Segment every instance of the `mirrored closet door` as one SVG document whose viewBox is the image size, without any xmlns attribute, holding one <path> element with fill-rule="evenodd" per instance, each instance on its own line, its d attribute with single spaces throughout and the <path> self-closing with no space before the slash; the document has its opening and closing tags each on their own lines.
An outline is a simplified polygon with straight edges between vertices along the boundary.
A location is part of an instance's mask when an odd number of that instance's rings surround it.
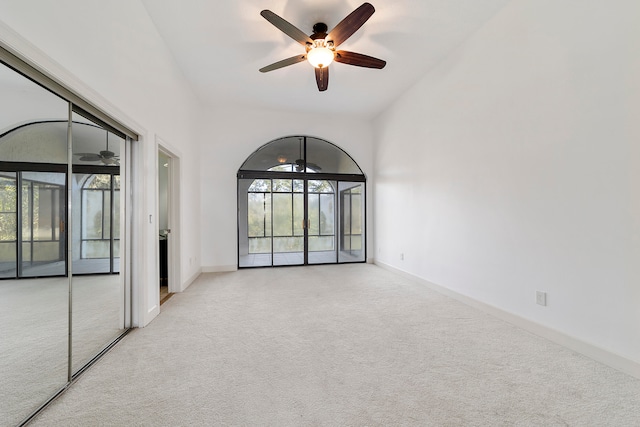
<svg viewBox="0 0 640 427">
<path fill-rule="evenodd" d="M 0 427 L 20 425 L 68 384 L 78 373 L 130 328 L 130 300 L 122 254 L 126 246 L 125 238 L 127 202 L 124 197 L 127 137 L 68 101 L 0 62 L 0 215 L 0 362 Z"/>
<path fill-rule="evenodd" d="M 68 377 L 68 340 L 69 282 L 66 273 L 66 219 L 64 207 L 66 200 L 67 142 L 66 126 L 69 116 L 69 103 L 0 63 L 0 150 L 0 326 L 0 376 L 2 383 L 0 390 L 0 419 L 3 425 L 15 425 L 66 384 Z M 43 124 L 49 122 L 60 125 L 49 131 L 44 130 Z"/>
<path fill-rule="evenodd" d="M 125 140 L 97 123 L 74 112 L 72 117 L 73 155 L 71 190 L 73 222 L 70 238 L 72 243 L 72 290 L 72 373 L 76 373 L 96 355 L 97 350 L 123 333 L 125 329 L 125 283 L 120 273 L 120 251 L 122 214 L 121 209 L 121 152 L 124 152 Z"/>
</svg>

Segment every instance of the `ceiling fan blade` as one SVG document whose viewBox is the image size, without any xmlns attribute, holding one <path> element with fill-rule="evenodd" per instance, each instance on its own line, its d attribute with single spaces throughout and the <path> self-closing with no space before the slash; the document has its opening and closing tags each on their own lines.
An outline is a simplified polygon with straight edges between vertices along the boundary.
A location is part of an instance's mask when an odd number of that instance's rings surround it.
<svg viewBox="0 0 640 427">
<path fill-rule="evenodd" d="M 370 56 L 352 52 L 346 51 L 336 51 L 335 61 L 351 65 L 370 68 L 383 69 L 386 65 L 386 61 Z"/>
<path fill-rule="evenodd" d="M 315 72 L 316 80 L 319 92 L 320 91 L 326 91 L 328 87 L 329 75 L 329 70 L 326 66 L 322 68 L 315 68 Z"/>
<path fill-rule="evenodd" d="M 309 36 L 293 25 L 276 14 L 269 10 L 263 10 L 260 14 L 268 21 L 287 35 L 296 41 L 304 46 L 308 43 L 313 44 L 313 42 Z"/>
<path fill-rule="evenodd" d="M 117 159 L 113 158 L 102 158 L 101 160 L 103 164 L 108 165 L 119 165 L 119 163 Z"/>
<path fill-rule="evenodd" d="M 93 155 L 85 155 L 80 157 L 79 160 L 82 161 L 98 161 L 102 159 L 99 155 L 95 155 L 95 154 Z"/>
<path fill-rule="evenodd" d="M 335 28 L 328 33 L 327 40 L 333 41 L 335 47 L 336 47 L 345 41 L 363 25 L 372 15 L 375 11 L 375 8 L 369 3 L 365 2 L 351 13 L 339 23 L 337 24 Z"/>
<path fill-rule="evenodd" d="M 298 55 L 285 59 L 264 67 L 258 71 L 265 73 L 271 71 L 301 62 L 306 59 L 306 55 Z"/>
</svg>

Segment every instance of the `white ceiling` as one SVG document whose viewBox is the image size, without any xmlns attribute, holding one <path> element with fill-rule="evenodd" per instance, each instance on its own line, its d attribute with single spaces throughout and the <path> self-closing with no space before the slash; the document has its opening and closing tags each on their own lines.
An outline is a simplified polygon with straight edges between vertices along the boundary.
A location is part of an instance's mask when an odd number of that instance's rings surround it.
<svg viewBox="0 0 640 427">
<path fill-rule="evenodd" d="M 331 65 L 328 91 L 320 93 L 317 88 L 312 67 L 305 62 L 267 73 L 260 73 L 258 68 L 304 52 L 304 48 L 260 16 L 260 10 L 268 9 L 279 15 L 306 33 L 311 34 L 313 24 L 324 21 L 330 29 L 361 4 L 362 0 L 253 0 L 231 1 L 199 0 L 141 0 L 179 66 L 201 100 L 207 106 L 230 106 L 344 114 L 369 118 L 378 114 L 501 9 L 509 0 L 370 0 L 376 11 L 363 27 L 341 45 L 341 49 L 361 53 L 387 60 L 387 66 L 381 70 L 362 68 L 336 63 Z"/>
</svg>

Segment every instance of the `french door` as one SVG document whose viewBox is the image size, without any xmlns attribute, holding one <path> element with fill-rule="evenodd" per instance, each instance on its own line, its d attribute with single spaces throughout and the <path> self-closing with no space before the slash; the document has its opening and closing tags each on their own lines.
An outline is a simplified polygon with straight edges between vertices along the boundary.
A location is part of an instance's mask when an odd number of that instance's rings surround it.
<svg viewBox="0 0 640 427">
<path fill-rule="evenodd" d="M 334 177 L 308 176 L 292 177 L 290 176 L 244 178 L 238 179 L 238 218 L 239 244 L 238 267 L 253 267 L 361 262 L 365 260 L 364 245 L 364 182 L 345 182 Z"/>
</svg>

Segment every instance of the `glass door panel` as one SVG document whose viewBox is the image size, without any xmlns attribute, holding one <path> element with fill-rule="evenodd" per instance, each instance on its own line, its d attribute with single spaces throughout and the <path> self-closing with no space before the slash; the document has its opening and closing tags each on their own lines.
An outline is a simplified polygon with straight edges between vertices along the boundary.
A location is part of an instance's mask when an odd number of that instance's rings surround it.
<svg viewBox="0 0 640 427">
<path fill-rule="evenodd" d="M 337 257 L 336 234 L 337 229 L 336 224 L 337 220 L 335 207 L 336 201 L 337 184 L 335 181 L 319 180 L 309 180 L 307 184 L 308 212 L 308 264 L 314 264 L 337 263 Z"/>
<path fill-rule="evenodd" d="M 273 236 L 273 265 L 304 265 L 304 186 L 302 180 L 294 180 L 274 179 L 272 189 L 272 214 Z"/>
<path fill-rule="evenodd" d="M 240 179 L 238 183 L 238 227 L 239 237 L 238 241 L 239 259 L 239 267 L 272 266 L 272 244 L 273 246 L 271 215 L 271 189 L 272 183 L 270 179 Z"/>
<path fill-rule="evenodd" d="M 338 255 L 340 263 L 349 262 L 360 262 L 365 261 L 364 216 L 364 183 L 360 182 L 339 182 L 339 251 Z"/>
<path fill-rule="evenodd" d="M 238 197 L 239 267 L 250 267 L 361 262 L 365 260 L 364 223 L 364 182 L 347 182 L 317 179 L 260 179 L 239 178 L 238 183 Z"/>
</svg>

